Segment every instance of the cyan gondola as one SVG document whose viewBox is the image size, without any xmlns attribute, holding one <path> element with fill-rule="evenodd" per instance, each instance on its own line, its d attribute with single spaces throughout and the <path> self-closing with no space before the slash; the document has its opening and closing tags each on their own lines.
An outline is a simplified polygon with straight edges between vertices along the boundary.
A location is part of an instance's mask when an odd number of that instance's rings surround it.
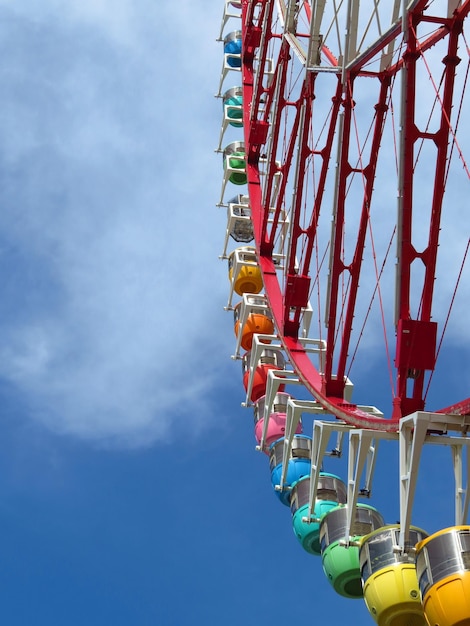
<svg viewBox="0 0 470 626">
<path fill-rule="evenodd" d="M 286 393 L 279 392 L 275 395 L 271 413 L 268 418 L 268 422 L 263 451 L 268 455 L 270 445 L 285 435 L 287 405 L 290 395 Z M 258 446 L 261 442 L 264 426 L 265 395 L 259 398 L 254 407 L 255 436 Z M 302 434 L 302 423 L 300 419 L 296 430 L 296 434 Z"/>
<path fill-rule="evenodd" d="M 284 505 L 290 506 L 291 486 L 301 478 L 310 474 L 311 468 L 311 459 L 312 439 L 304 435 L 294 435 L 287 467 L 287 472 L 282 490 L 276 489 L 280 485 L 282 474 L 282 467 L 284 444 L 284 437 L 271 444 L 269 451 L 270 459 L 271 479 L 273 487 L 277 496 Z"/>
<path fill-rule="evenodd" d="M 221 128 L 219 138 L 218 146 L 216 150 L 217 152 L 221 151 L 223 138 L 229 126 L 239 129 L 243 126 L 242 87 L 237 86 L 227 89 L 221 97 L 222 99 L 223 111 Z"/>
<path fill-rule="evenodd" d="M 258 264 L 255 248 L 246 246 L 237 248 L 231 252 L 228 258 L 228 273 L 229 279 L 233 284 L 234 291 L 239 295 L 246 293 L 259 294 L 263 287 L 263 281 L 261 271 Z"/>
<path fill-rule="evenodd" d="M 258 433 L 262 433 L 263 422 L 264 406 L 258 406 L 258 401 L 266 392 L 268 374 L 270 370 L 282 370 L 285 366 L 285 360 L 281 350 L 274 348 L 267 348 L 262 351 L 253 376 L 250 398 L 251 402 L 257 403 L 255 406 L 255 435 L 258 440 Z M 251 362 L 251 350 L 243 355 L 242 361 L 243 383 L 246 392 L 248 390 Z M 279 385 L 279 392 L 284 391 L 285 385 Z M 282 433 L 269 443 L 284 435 Z"/>
<path fill-rule="evenodd" d="M 404 553 L 398 548 L 399 542 L 400 527 L 396 525 L 391 525 L 380 528 L 365 536 L 360 540 L 359 556 L 364 599 L 367 607 L 374 621 L 380 626 L 427 626 L 420 595 L 416 570 L 414 549 Z M 420 528 L 410 527 L 409 532 L 409 544 L 411 548 L 427 537 L 427 533 Z"/>
<path fill-rule="evenodd" d="M 294 533 L 304 549 L 310 554 L 321 555 L 320 540 L 320 519 L 338 505 L 346 503 L 346 486 L 339 476 L 321 471 L 319 476 L 313 518 L 310 522 L 302 520 L 308 516 L 310 485 L 310 476 L 305 476 L 292 485 L 290 501 Z"/>
<path fill-rule="evenodd" d="M 350 536 L 346 537 L 347 529 L 347 505 L 339 505 L 323 517 L 320 524 L 320 542 L 323 570 L 328 580 L 338 594 L 348 598 L 361 598 L 363 594 L 359 558 L 359 549 L 357 545 L 346 545 L 350 541 L 356 543 L 365 535 L 383 526 L 384 522 L 382 515 L 373 507 L 365 504 L 357 504 L 354 512 Z"/>
<path fill-rule="evenodd" d="M 441 530 L 422 540 L 416 547 L 416 566 L 419 585 L 425 615 L 430 626 L 470 626 L 470 526 L 456 526 Z"/>
<path fill-rule="evenodd" d="M 224 117 L 227 118 L 229 124 L 234 127 L 239 128 L 243 126 L 243 111 L 242 106 L 243 102 L 242 95 L 242 88 L 239 86 L 235 86 L 225 91 L 222 97 L 222 101 L 224 110 Z"/>
</svg>

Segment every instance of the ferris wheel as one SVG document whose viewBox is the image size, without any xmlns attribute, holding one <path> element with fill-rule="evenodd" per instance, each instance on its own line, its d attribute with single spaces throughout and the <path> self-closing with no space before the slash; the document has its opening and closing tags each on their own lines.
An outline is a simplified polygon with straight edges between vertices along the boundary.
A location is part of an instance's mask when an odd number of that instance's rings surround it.
<svg viewBox="0 0 470 626">
<path fill-rule="evenodd" d="M 451 398 L 446 406 L 427 407 L 435 383 L 446 374 L 438 369 L 447 342 L 459 343 L 452 326 L 458 294 L 465 289 L 465 266 L 469 244 L 467 198 L 470 188 L 470 132 L 466 89 L 470 64 L 470 46 L 466 36 L 470 0 L 377 0 L 370 2 L 355 0 L 225 0 L 219 38 L 223 43 L 223 64 L 217 96 L 222 99 L 223 118 L 217 151 L 222 152 L 224 171 L 219 205 L 227 209 L 227 223 L 222 258 L 228 259 L 230 288 L 226 309 L 234 311 L 235 358 L 242 361 L 246 406 L 253 407 L 258 448 L 269 455 L 276 495 L 292 509 L 294 530 L 306 551 L 321 555 L 323 568 L 337 592 L 347 597 L 364 596 L 372 616 L 382 626 L 401 615 L 402 623 L 452 625 L 470 623 L 470 594 L 455 601 L 458 585 L 470 583 L 470 529 L 467 525 L 469 473 L 462 468 L 470 419 L 470 398 Z M 430 536 L 410 523 L 421 448 L 432 441 L 452 448 L 455 480 L 455 516 L 448 528 Z M 376 509 L 357 500 L 370 492 L 378 440 L 395 439 L 399 447 L 400 524 L 388 527 Z M 348 485 L 324 467 L 331 434 L 338 436 L 337 452 L 349 437 Z M 373 576 L 388 567 L 395 595 L 386 601 Z M 360 392 L 364 404 L 353 401 L 354 372 L 369 372 L 370 388 Z M 369 401 L 374 387 L 388 388 L 389 404 L 379 407 Z M 314 416 L 312 437 L 305 436 L 302 421 L 306 414 Z M 395 581 L 399 565 L 402 578 L 412 570 L 406 591 Z M 296 399 L 287 391 L 293 385 L 304 391 L 307 399 Z"/>
</svg>

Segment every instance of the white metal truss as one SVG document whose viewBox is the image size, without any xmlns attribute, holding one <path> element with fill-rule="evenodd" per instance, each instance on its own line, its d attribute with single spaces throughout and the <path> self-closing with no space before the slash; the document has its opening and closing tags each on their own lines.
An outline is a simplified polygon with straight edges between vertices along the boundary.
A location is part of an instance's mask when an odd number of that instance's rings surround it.
<svg viewBox="0 0 470 626">
<path fill-rule="evenodd" d="M 360 496 L 369 498 L 372 490 L 372 482 L 377 456 L 379 444 L 381 440 L 398 440 L 398 433 L 385 432 L 373 430 L 361 429 L 352 429 L 349 434 L 348 469 L 347 500 L 348 506 L 347 511 L 346 542 L 349 542 L 357 501 Z M 365 469 L 365 480 L 363 489 L 360 486 L 360 481 L 363 474 Z"/>
<path fill-rule="evenodd" d="M 234 0 L 225 0 L 220 31 L 218 36 L 217 41 L 223 41 L 223 32 L 227 23 L 230 18 L 234 18 L 240 21 L 241 17 L 241 4 L 233 1 Z"/>
<path fill-rule="evenodd" d="M 468 486 L 470 482 L 470 470 L 468 462 L 465 474 L 465 484 L 463 480 L 463 450 L 470 445 L 470 439 L 467 435 L 470 428 L 470 415 L 453 415 L 423 412 L 417 412 L 400 420 L 399 441 L 400 519 L 400 548 L 406 549 L 408 544 L 412 510 L 418 475 L 419 466 L 422 449 L 425 444 L 444 445 L 450 446 L 454 471 L 455 482 L 454 486 L 455 502 L 455 525 L 465 524 L 467 518 L 469 502 Z M 449 432 L 458 434 L 449 436 Z"/>
<path fill-rule="evenodd" d="M 354 427 L 343 422 L 315 420 L 313 425 L 312 450 L 309 501 L 309 505 L 305 521 L 314 521 L 314 511 L 318 484 L 320 473 L 323 469 L 323 460 L 325 456 L 341 456 L 342 452 L 342 443 L 344 435 Z M 336 447 L 332 450 L 327 450 L 332 434 L 337 434 L 337 442 Z"/>
</svg>

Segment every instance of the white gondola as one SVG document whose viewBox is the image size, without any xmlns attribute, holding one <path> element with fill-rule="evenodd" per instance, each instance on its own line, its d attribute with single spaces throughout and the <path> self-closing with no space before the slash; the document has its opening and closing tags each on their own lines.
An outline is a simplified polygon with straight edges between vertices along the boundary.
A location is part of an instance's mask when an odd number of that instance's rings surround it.
<svg viewBox="0 0 470 626">
<path fill-rule="evenodd" d="M 227 249 L 230 238 L 239 243 L 250 243 L 254 237 L 252 220 L 251 215 L 251 210 L 248 196 L 243 194 L 239 194 L 228 201 L 227 214 L 227 223 L 223 251 L 220 257 L 222 259 L 227 258 Z"/>
</svg>

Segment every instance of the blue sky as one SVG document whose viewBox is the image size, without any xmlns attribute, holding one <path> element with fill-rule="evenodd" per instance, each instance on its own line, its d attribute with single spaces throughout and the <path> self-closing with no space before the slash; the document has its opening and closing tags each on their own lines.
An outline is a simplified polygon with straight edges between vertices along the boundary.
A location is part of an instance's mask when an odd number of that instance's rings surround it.
<svg viewBox="0 0 470 626">
<path fill-rule="evenodd" d="M 0 313 L 0 395 L 2 410 L 0 446 L 0 554 L 1 620 L 10 626 L 99 626 L 111 623 L 115 626 L 274 625 L 301 620 L 328 620 L 329 626 L 373 623 L 362 601 L 348 601 L 334 594 L 322 573 L 319 560 L 303 552 L 293 536 L 289 511 L 273 496 L 266 456 L 255 452 L 251 410 L 242 409 L 241 365 L 232 361 L 233 335 L 231 316 L 223 312 L 228 286 L 225 264 L 219 262 L 225 224 L 223 211 L 216 209 L 222 173 L 220 157 L 214 153 L 219 134 L 220 102 L 215 99 L 221 63 L 221 45 L 216 42 L 222 11 L 221 0 L 165 4 L 147 0 L 80 0 L 0 0 L 0 278 L 2 286 Z M 414 521 L 432 532 L 451 523 L 450 463 L 441 478 L 441 452 L 425 458 L 423 489 Z M 383 444 L 373 501 L 389 522 L 397 518 L 396 447 Z M 447 355 L 448 376 L 435 391 L 433 406 L 442 406 L 467 396 L 468 369 L 457 352 Z M 380 407 L 382 390 L 376 385 L 367 397 Z M 344 458 L 330 470 L 346 475 Z M 366 371 L 355 387 L 369 388 Z M 431 482 L 437 498 L 428 498 Z"/>
</svg>

